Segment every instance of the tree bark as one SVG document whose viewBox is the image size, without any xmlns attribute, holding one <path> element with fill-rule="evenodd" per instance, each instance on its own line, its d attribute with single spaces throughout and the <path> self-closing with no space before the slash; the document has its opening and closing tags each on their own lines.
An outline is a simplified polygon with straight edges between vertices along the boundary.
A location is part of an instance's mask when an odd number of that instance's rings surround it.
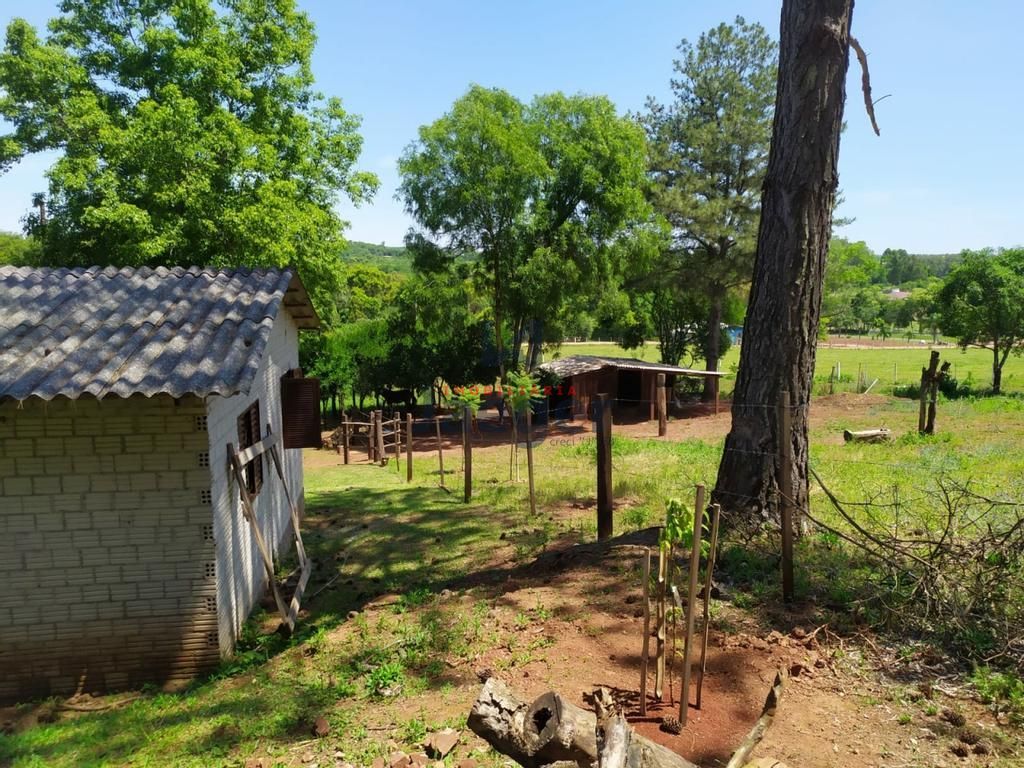
<svg viewBox="0 0 1024 768">
<path fill-rule="evenodd" d="M 838 179 L 837 164 L 843 114 L 853 0 L 784 0 L 781 20 L 780 59 L 772 143 L 763 193 L 755 266 L 744 330 L 739 370 L 732 404 L 732 424 L 720 465 L 714 499 L 736 519 L 756 517 L 764 509 L 775 513 L 779 448 L 775 410 L 783 389 L 793 393 L 792 438 L 794 504 L 798 510 L 806 508 L 808 493 L 807 407 L 811 393 L 825 264 Z"/>
<path fill-rule="evenodd" d="M 1001 393 L 1001 379 L 1002 365 L 1000 361 L 999 349 L 998 344 L 995 344 L 993 348 L 992 390 L 993 394 L 997 395 Z"/>
<path fill-rule="evenodd" d="M 708 337 L 705 351 L 706 371 L 717 371 L 720 357 L 721 337 L 721 324 L 723 299 L 722 292 L 716 289 L 713 293 L 708 321 Z M 714 402 L 719 384 L 717 376 L 706 376 L 704 380 L 702 398 L 703 402 Z"/>
</svg>

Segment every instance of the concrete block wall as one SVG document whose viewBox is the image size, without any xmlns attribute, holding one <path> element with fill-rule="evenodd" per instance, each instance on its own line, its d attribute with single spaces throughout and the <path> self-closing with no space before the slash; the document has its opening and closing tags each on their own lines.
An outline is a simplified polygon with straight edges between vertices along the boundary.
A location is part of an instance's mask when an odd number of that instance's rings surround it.
<svg viewBox="0 0 1024 768">
<path fill-rule="evenodd" d="M 0 702 L 73 693 L 81 681 L 86 692 L 140 685 L 144 682 L 177 683 L 219 662 L 215 551 L 206 403 L 194 396 L 176 400 L 168 396 L 94 399 L 0 402 L 0 582 L 6 587 L 0 591 Z"/>
<path fill-rule="evenodd" d="M 258 399 L 262 424 L 270 423 L 275 433 L 281 434 L 280 379 L 290 370 L 298 367 L 298 327 L 283 307 L 274 323 L 259 369 L 249 392 L 228 397 L 212 396 L 208 398 L 210 463 L 213 468 L 212 489 L 214 513 L 214 532 L 217 543 L 217 597 L 220 652 L 225 658 L 233 653 L 236 640 L 243 624 L 266 589 L 267 579 L 264 565 L 249 524 L 243 516 L 238 489 L 227 471 L 227 443 L 238 447 L 237 418 Z M 255 502 L 255 512 L 265 541 L 277 557 L 292 546 L 292 532 L 288 503 L 270 456 L 263 456 L 263 486 Z M 279 446 L 289 489 L 301 510 L 303 502 L 303 490 L 301 449 L 285 450 Z"/>
</svg>

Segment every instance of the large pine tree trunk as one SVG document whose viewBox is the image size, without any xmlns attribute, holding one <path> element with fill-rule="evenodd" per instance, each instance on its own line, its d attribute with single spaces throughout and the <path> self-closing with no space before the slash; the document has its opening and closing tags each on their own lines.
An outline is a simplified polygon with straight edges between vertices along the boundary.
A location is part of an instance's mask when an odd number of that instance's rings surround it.
<svg viewBox="0 0 1024 768">
<path fill-rule="evenodd" d="M 772 141 L 764 187 L 754 275 L 744 329 L 739 369 L 732 407 L 732 424 L 719 469 L 714 499 L 735 516 L 753 515 L 770 507 L 777 484 L 778 429 L 775 407 L 783 390 L 791 392 L 793 437 L 792 441 L 794 502 L 798 509 L 807 506 L 807 405 L 810 399 L 826 257 L 837 183 L 837 163 L 843 114 L 853 0 L 784 0 L 782 9 L 779 71 Z"/>
</svg>

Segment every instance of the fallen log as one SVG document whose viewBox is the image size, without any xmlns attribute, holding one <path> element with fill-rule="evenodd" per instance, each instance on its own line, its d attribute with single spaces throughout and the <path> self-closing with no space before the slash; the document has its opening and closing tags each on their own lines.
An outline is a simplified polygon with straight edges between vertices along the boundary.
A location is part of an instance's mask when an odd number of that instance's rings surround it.
<svg viewBox="0 0 1024 768">
<path fill-rule="evenodd" d="M 468 716 L 468 727 L 494 748 L 526 768 L 539 768 L 557 763 L 577 765 L 581 768 L 604 767 L 599 758 L 599 739 L 606 745 L 608 729 L 600 730 L 597 716 L 572 704 L 555 692 L 545 693 L 529 704 L 522 701 L 499 679 L 491 677 L 484 684 Z M 631 768 L 697 768 L 691 762 L 635 733 L 619 712 L 613 728 L 616 745 L 624 745 Z M 610 695 L 606 689 L 598 689 L 594 700 L 606 702 L 603 706 L 610 707 Z M 622 768 L 626 763 L 614 763 L 609 768 Z"/>
<path fill-rule="evenodd" d="M 886 442 L 892 438 L 891 430 L 887 428 L 855 431 L 845 430 L 843 434 L 845 442 Z"/>
</svg>

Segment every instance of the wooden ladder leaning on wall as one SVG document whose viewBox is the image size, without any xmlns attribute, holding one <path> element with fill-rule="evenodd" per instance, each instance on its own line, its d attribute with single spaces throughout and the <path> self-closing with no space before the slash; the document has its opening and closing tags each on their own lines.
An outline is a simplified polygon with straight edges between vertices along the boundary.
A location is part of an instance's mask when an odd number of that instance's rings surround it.
<svg viewBox="0 0 1024 768">
<path fill-rule="evenodd" d="M 306 554 L 300 531 L 298 510 L 288 487 L 279 450 L 280 438 L 267 423 L 265 438 L 242 451 L 236 451 L 232 443 L 228 443 L 227 450 L 231 470 L 240 492 L 243 514 L 250 525 L 264 564 L 277 607 L 282 619 L 282 625 L 289 635 L 293 632 L 302 597 L 311 573 L 311 564 Z M 275 574 L 273 559 L 256 518 L 252 496 L 248 490 L 243 469 L 248 463 L 265 453 L 269 453 L 283 488 L 289 508 L 300 568 L 300 577 L 289 605 L 285 605 Z"/>
</svg>

